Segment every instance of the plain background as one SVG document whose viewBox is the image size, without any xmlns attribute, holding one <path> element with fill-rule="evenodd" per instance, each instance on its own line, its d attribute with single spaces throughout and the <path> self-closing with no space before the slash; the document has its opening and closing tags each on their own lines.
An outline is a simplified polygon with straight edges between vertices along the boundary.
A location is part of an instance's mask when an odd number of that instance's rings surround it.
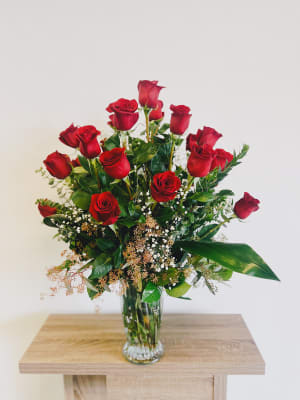
<svg viewBox="0 0 300 400">
<path fill-rule="evenodd" d="M 157 79 L 167 88 L 160 92 L 167 109 L 171 103 L 190 105 L 193 114 L 189 131 L 194 132 L 205 124 L 214 127 L 225 135 L 218 144 L 228 150 L 239 149 L 244 142 L 250 145 L 250 152 L 243 164 L 235 169 L 222 186 L 235 190 L 237 200 L 246 190 L 261 200 L 261 208 L 244 223 L 235 222 L 225 231 L 228 240 L 248 243 L 258 251 L 281 278 L 281 283 L 235 275 L 229 286 L 220 286 L 218 295 L 214 297 L 204 287 L 193 291 L 191 303 L 169 298 L 165 302 L 165 312 L 189 312 L 242 313 L 266 361 L 266 376 L 229 377 L 228 400 L 271 399 L 276 400 L 300 398 L 298 378 L 300 367 L 299 336 L 299 170 L 299 67 L 300 6 L 298 1 L 283 0 L 169 1 L 68 1 L 0 0 L 0 42 L 1 200 L 0 381 L 0 398 L 7 400 L 38 400 L 63 399 L 62 377 L 58 376 L 19 375 L 17 362 L 49 313 L 95 312 L 95 305 L 84 295 L 48 297 L 40 301 L 40 293 L 48 293 L 50 284 L 45 275 L 46 268 L 60 263 L 63 245 L 51 239 L 54 231 L 43 226 L 34 202 L 37 197 L 53 197 L 53 192 L 35 171 L 47 154 L 55 150 L 68 151 L 57 139 L 58 134 L 72 122 L 79 124 L 94 124 L 105 134 L 109 133 L 105 108 L 108 103 L 120 97 L 136 98 L 138 79 Z M 119 298 L 107 294 L 100 303 L 101 312 L 119 312 Z"/>
</svg>

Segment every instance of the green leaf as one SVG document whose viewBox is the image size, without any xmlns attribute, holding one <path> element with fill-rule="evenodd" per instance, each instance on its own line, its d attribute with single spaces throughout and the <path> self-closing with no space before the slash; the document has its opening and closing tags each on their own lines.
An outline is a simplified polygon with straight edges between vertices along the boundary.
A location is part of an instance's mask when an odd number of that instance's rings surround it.
<svg viewBox="0 0 300 400">
<path fill-rule="evenodd" d="M 152 159 L 150 165 L 150 169 L 153 175 L 157 173 L 164 172 L 168 170 L 169 166 L 169 161 L 171 153 L 171 149 L 172 145 L 169 141 L 169 143 L 166 143 L 159 146 L 157 152 L 153 158 Z"/>
<path fill-rule="evenodd" d="M 190 199 L 199 201 L 204 203 L 207 202 L 212 201 L 214 198 L 214 194 L 209 192 L 197 192 L 188 197 L 190 198 Z"/>
<path fill-rule="evenodd" d="M 87 210 L 89 207 L 91 199 L 91 194 L 85 192 L 81 190 L 77 190 L 72 194 L 71 199 L 75 205 L 79 208 L 84 209 L 82 210 Z"/>
<path fill-rule="evenodd" d="M 170 125 L 169 123 L 165 123 L 159 128 L 158 132 L 161 134 L 162 134 L 169 129 Z"/>
<path fill-rule="evenodd" d="M 171 289 L 166 289 L 167 294 L 172 297 L 180 298 L 181 297 L 186 293 L 188 292 L 188 291 L 191 287 L 191 285 L 190 285 L 184 281 L 183 281 Z"/>
<path fill-rule="evenodd" d="M 84 156 L 80 155 L 78 155 L 78 159 L 80 163 L 80 164 L 84 169 L 90 173 L 90 167 L 89 162 Z"/>
<path fill-rule="evenodd" d="M 84 168 L 81 166 L 76 166 L 78 167 L 74 167 L 72 171 L 73 173 L 78 174 L 88 174 L 88 171 Z"/>
<path fill-rule="evenodd" d="M 234 194 L 234 192 L 230 190 L 226 189 L 222 190 L 220 192 L 216 193 L 216 196 L 220 197 L 227 196 L 233 196 Z"/>
<path fill-rule="evenodd" d="M 143 292 L 142 297 L 142 302 L 151 303 L 155 302 L 159 300 L 161 296 L 161 288 L 157 287 L 154 283 L 150 282 L 148 282 Z"/>
<path fill-rule="evenodd" d="M 50 227 L 57 227 L 57 223 L 59 223 L 65 220 L 65 216 L 62 214 L 57 214 L 47 217 L 44 218 L 43 221 L 44 224 Z"/>
<path fill-rule="evenodd" d="M 145 217 L 142 215 L 140 215 L 139 218 L 135 217 L 120 217 L 117 222 L 117 224 L 125 226 L 128 228 L 130 228 L 138 224 L 139 223 L 144 223 L 145 221 Z"/>
<path fill-rule="evenodd" d="M 279 279 L 261 257 L 249 246 L 245 244 L 216 242 L 203 241 L 199 242 L 189 241 L 179 241 L 175 243 L 186 251 L 194 255 L 199 255 L 214 261 L 228 269 L 240 273 L 261 278 L 280 281 Z"/>
<path fill-rule="evenodd" d="M 96 238 L 96 243 L 98 248 L 103 251 L 109 250 L 115 248 L 115 243 L 111 241 L 106 238 L 107 239 L 102 238 L 98 238 L 97 240 Z"/>
<path fill-rule="evenodd" d="M 169 285 L 172 281 L 174 279 L 178 277 L 178 270 L 177 268 L 169 267 L 169 268 L 159 275 L 158 280 L 157 282 L 158 286 L 164 286 Z"/>
<path fill-rule="evenodd" d="M 205 240 L 209 240 L 210 239 L 219 231 L 220 227 L 217 230 L 218 224 L 211 224 L 202 227 L 198 233 L 197 231 L 197 236 L 201 237 L 205 236 L 205 239 Z M 211 230 L 213 232 L 210 232 Z M 210 233 L 208 234 L 209 231 Z M 204 235 L 208 235 L 206 236 Z"/>
<path fill-rule="evenodd" d="M 87 288 L 87 292 L 91 300 L 93 300 L 98 293 L 99 292 L 95 292 L 94 290 L 91 290 L 88 286 Z"/>
<path fill-rule="evenodd" d="M 222 270 L 216 272 L 216 274 L 224 281 L 226 281 L 230 280 L 233 274 L 233 271 L 229 269 L 225 268 L 220 269 Z"/>
<path fill-rule="evenodd" d="M 121 265 L 123 258 L 122 249 L 123 249 L 121 244 L 115 251 L 113 254 L 113 258 L 114 266 L 115 268 L 119 268 Z"/>
<path fill-rule="evenodd" d="M 97 289 L 92 283 L 89 279 L 83 276 L 83 278 L 86 284 L 87 288 L 96 293 L 97 293 Z"/>
<path fill-rule="evenodd" d="M 113 148 L 120 147 L 120 138 L 118 134 L 116 133 L 115 133 L 106 140 L 105 141 L 104 146 L 105 150 L 109 150 L 109 151 L 113 149 Z"/>
<path fill-rule="evenodd" d="M 133 163 L 139 165 L 145 163 L 149 161 L 155 156 L 156 152 L 157 151 L 156 146 L 151 143 L 147 143 L 136 138 L 133 144 L 133 155 L 134 153 L 133 159 Z"/>
<path fill-rule="evenodd" d="M 111 257 L 107 254 L 106 253 L 102 253 L 94 260 L 92 264 L 93 266 L 92 272 L 89 278 L 93 279 L 98 278 L 98 279 L 104 276 L 111 270 L 113 266 Z"/>
<path fill-rule="evenodd" d="M 158 223 L 161 225 L 165 224 L 166 222 L 171 220 L 174 214 L 174 210 L 168 207 L 160 206 L 161 207 L 156 207 L 155 211 L 154 216 Z"/>
</svg>

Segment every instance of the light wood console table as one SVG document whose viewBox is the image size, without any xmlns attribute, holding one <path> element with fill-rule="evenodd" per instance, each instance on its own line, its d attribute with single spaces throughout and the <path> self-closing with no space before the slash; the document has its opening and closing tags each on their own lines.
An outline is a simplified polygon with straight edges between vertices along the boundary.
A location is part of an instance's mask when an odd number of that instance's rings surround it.
<svg viewBox="0 0 300 400">
<path fill-rule="evenodd" d="M 41 374 L 60 374 L 64 376 L 65 400 L 180 400 L 184 399 L 195 400 L 226 400 L 226 375 L 239 374 L 264 374 L 264 362 L 241 316 L 224 314 L 164 314 L 163 319 L 161 338 L 165 348 L 165 354 L 159 362 L 153 365 L 139 366 L 128 363 L 122 356 L 122 347 L 125 341 L 121 316 L 117 314 L 67 314 L 50 315 L 18 364 L 22 373 Z"/>
</svg>

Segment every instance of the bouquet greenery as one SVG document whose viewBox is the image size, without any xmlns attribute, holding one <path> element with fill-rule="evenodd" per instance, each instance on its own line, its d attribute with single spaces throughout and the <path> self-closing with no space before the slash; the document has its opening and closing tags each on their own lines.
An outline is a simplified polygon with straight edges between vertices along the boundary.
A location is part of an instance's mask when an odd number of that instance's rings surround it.
<svg viewBox="0 0 300 400">
<path fill-rule="evenodd" d="M 222 149 L 213 148 L 222 135 L 212 128 L 206 127 L 184 139 L 183 134 L 187 131 L 191 115 L 189 107 L 182 105 L 169 107 L 172 111 L 170 122 L 163 122 L 162 101 L 158 99 L 161 88 L 156 81 L 140 81 L 138 85 L 140 109 L 136 100 L 119 99 L 107 107 L 112 135 L 99 142 L 100 131 L 91 125 L 79 127 L 72 125 L 59 134 L 60 141 L 74 149 L 76 156 L 72 161 L 68 155 L 55 152 L 46 157 L 44 165 L 39 171 L 57 191 L 60 200 L 57 202 L 38 198 L 37 203 L 45 225 L 58 229 L 55 237 L 67 243 L 70 250 L 61 264 L 48 271 L 48 276 L 59 284 L 51 290 L 56 291 L 58 286 L 64 285 L 69 295 L 76 289 L 81 292 L 86 288 L 91 300 L 116 286 L 122 294 L 130 286 L 134 287 L 146 304 L 158 301 L 163 290 L 170 296 L 186 299 L 185 295 L 191 287 L 203 282 L 212 293 L 216 292 L 218 282 L 228 281 L 235 272 L 268 279 L 279 280 L 259 255 L 248 245 L 214 240 L 215 235 L 234 218 L 244 219 L 258 209 L 259 201 L 247 193 L 234 204 L 231 190 L 216 190 L 217 186 L 248 152 L 248 146 L 244 145 L 240 152 L 232 154 Z M 178 149 L 187 152 L 187 165 L 181 165 L 173 160 Z M 144 118 L 145 124 L 139 133 L 134 128 L 139 118 Z"/>
</svg>

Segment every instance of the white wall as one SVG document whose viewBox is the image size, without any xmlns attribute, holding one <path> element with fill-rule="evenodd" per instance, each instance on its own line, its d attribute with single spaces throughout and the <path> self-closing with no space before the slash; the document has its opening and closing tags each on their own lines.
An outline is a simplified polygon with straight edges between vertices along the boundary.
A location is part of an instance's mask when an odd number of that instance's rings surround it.
<svg viewBox="0 0 300 400">
<path fill-rule="evenodd" d="M 47 315 L 54 312 L 94 312 L 95 307 L 85 295 L 67 297 L 63 294 L 40 301 L 40 294 L 48 291 L 49 283 L 45 276 L 45 268 L 59 263 L 62 246 L 51 239 L 53 231 L 43 226 L 34 204 L 36 197 L 50 197 L 52 192 L 47 185 L 34 171 L 49 152 L 67 149 L 57 141 L 57 134 L 73 121 L 79 124 L 94 124 L 104 132 L 108 132 L 106 104 L 119 97 L 137 97 L 136 83 L 140 79 L 158 79 L 167 88 L 162 91 L 164 103 L 187 104 L 192 108 L 191 132 L 205 124 L 216 128 L 225 135 L 220 144 L 230 150 L 247 142 L 252 148 L 244 164 L 234 170 L 222 186 L 234 189 L 237 200 L 245 189 L 261 200 L 261 210 L 250 217 L 245 224 L 233 223 L 225 233 L 229 240 L 249 243 L 265 258 L 282 280 L 281 284 L 238 275 L 214 297 L 205 289 L 194 290 L 192 303 L 167 298 L 166 312 L 195 312 L 242 313 L 267 363 L 267 376 L 233 377 L 229 379 L 228 400 L 271 399 L 276 400 L 299 398 L 298 376 L 299 372 L 299 226 L 298 212 L 299 196 L 299 50 L 299 2 L 290 0 L 164 1 L 76 1 L 0 0 L 0 42 L 1 188 L 1 211 L 0 370 L 0 398 L 7 400 L 48 400 L 63 398 L 61 377 L 20 375 L 17 369 L 18 360 Z M 101 306 L 104 312 L 119 312 L 119 298 L 106 295 Z"/>
</svg>

